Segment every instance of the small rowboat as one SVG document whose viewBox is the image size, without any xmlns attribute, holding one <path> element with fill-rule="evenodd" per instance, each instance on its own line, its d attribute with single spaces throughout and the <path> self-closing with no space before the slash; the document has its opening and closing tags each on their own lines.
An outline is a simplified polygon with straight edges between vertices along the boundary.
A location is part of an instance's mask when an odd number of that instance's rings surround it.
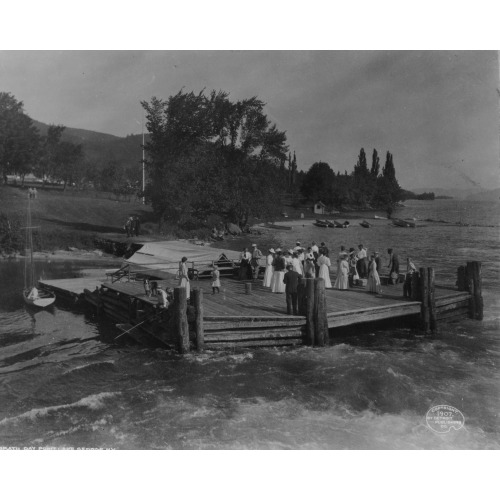
<svg viewBox="0 0 500 500">
<path fill-rule="evenodd" d="M 23 292 L 23 298 L 26 304 L 32 306 L 42 308 L 48 307 L 49 305 L 53 304 L 56 299 L 56 297 L 54 293 L 45 290 L 37 289 L 36 290 L 35 294 L 31 294 L 33 289 L 25 289 Z"/>
<path fill-rule="evenodd" d="M 315 220 L 317 221 L 312 224 L 318 227 L 327 228 L 329 227 L 328 223 L 325 221 Z"/>
<path fill-rule="evenodd" d="M 365 228 L 370 228 L 371 226 L 370 222 L 369 224 L 365 219 L 364 221 L 360 223 L 361 226 Z"/>
<path fill-rule="evenodd" d="M 400 219 L 392 219 L 393 224 L 399 227 L 410 227 L 414 228 L 416 227 L 416 223 L 414 222 L 407 221 Z"/>
</svg>

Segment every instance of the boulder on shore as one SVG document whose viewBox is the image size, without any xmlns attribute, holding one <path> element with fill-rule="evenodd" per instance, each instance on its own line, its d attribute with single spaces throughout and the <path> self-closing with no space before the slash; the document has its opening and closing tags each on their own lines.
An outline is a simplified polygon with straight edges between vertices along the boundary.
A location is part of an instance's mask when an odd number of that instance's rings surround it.
<svg viewBox="0 0 500 500">
<path fill-rule="evenodd" d="M 242 232 L 242 230 L 236 225 L 232 223 L 227 224 L 227 228 L 228 232 L 232 235 L 240 235 Z"/>
</svg>

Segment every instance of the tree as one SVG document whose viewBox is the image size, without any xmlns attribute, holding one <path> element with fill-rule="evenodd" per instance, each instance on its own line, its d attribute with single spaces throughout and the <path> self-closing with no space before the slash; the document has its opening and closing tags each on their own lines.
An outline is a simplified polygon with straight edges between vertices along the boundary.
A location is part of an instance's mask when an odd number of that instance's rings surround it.
<svg viewBox="0 0 500 500">
<path fill-rule="evenodd" d="M 65 129 L 64 126 L 49 125 L 46 136 L 41 140 L 41 155 L 36 169 L 38 176 L 42 178 L 45 185 L 48 176 L 53 175 L 56 169 L 56 163 L 58 154 L 57 150 L 61 141 L 62 134 Z"/>
<path fill-rule="evenodd" d="M 332 193 L 332 187 L 335 179 L 335 175 L 328 163 L 322 162 L 315 162 L 310 168 L 306 174 L 302 183 L 301 190 L 302 194 L 309 200 L 316 202 L 321 200 L 326 204 L 332 204 L 333 200 Z"/>
<path fill-rule="evenodd" d="M 142 104 L 146 112 L 149 141 L 146 146 L 148 177 L 146 195 L 159 219 L 180 224 L 202 224 L 214 215 L 244 226 L 251 215 L 260 214 L 271 206 L 278 207 L 282 190 L 282 182 L 274 181 L 275 176 L 279 177 L 288 151 L 286 144 L 286 134 L 269 122 L 263 111 L 264 103 L 256 97 L 231 103 L 228 93 L 212 91 L 208 96 L 203 91 L 197 94 L 180 92 L 165 101 L 155 98 Z"/>
<path fill-rule="evenodd" d="M 379 175 L 380 171 L 380 161 L 377 150 L 375 149 L 373 150 L 372 159 L 372 164 L 370 172 L 372 179 L 372 180 L 376 180 Z"/>
<path fill-rule="evenodd" d="M 5 183 L 7 183 L 7 174 L 17 174 L 21 176 L 24 183 L 24 176 L 28 173 L 32 171 L 38 154 L 40 138 L 38 132 L 31 118 L 24 113 L 23 104 L 21 101 L 17 101 L 15 97 L 9 93 L 4 92 L 0 92 L 0 171 Z"/>
</svg>

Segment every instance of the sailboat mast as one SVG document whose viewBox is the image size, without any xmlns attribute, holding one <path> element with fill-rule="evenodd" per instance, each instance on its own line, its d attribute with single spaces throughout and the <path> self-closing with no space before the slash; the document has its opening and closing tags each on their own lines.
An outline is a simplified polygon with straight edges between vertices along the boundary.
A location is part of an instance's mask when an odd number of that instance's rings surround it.
<svg viewBox="0 0 500 500">
<path fill-rule="evenodd" d="M 29 205 L 28 203 L 29 209 L 29 224 L 30 246 L 30 256 L 31 276 L 31 280 L 30 287 L 33 287 L 35 284 L 35 274 L 33 258 L 33 243 L 31 219 L 31 215 L 30 198 L 29 200 Z"/>
</svg>

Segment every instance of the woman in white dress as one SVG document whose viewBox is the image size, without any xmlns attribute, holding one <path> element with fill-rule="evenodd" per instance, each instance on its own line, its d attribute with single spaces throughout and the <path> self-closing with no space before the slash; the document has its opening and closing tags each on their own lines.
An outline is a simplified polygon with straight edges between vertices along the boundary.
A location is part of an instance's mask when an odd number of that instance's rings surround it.
<svg viewBox="0 0 500 500">
<path fill-rule="evenodd" d="M 339 259 L 338 272 L 336 280 L 334 286 L 335 289 L 344 290 L 348 290 L 349 278 L 349 269 L 348 254 L 344 253 L 339 255 Z"/>
<path fill-rule="evenodd" d="M 317 263 L 319 267 L 319 272 L 317 277 L 325 279 L 325 288 L 327 289 L 332 288 L 332 286 L 330 278 L 329 269 L 331 265 L 330 259 L 324 254 L 324 251 L 320 251 L 320 254 L 318 258 Z"/>
<path fill-rule="evenodd" d="M 271 287 L 271 283 L 274 270 L 273 265 L 275 251 L 271 248 L 266 258 L 266 267 L 263 282 L 263 286 L 266 287 Z"/>
<path fill-rule="evenodd" d="M 273 263 L 274 270 L 273 275 L 271 286 L 271 291 L 274 293 L 285 293 L 285 285 L 283 281 L 285 273 L 285 260 L 281 254 L 279 248 L 276 252 L 276 256 Z"/>
<path fill-rule="evenodd" d="M 297 272 L 300 276 L 303 276 L 303 269 L 301 261 L 299 260 L 299 256 L 297 252 L 293 252 L 292 257 L 292 262 L 293 270 Z"/>
<path fill-rule="evenodd" d="M 378 273 L 374 255 L 372 254 L 370 258 L 368 270 L 367 292 L 372 293 L 381 294 L 381 285 L 380 278 Z"/>
<path fill-rule="evenodd" d="M 181 287 L 186 287 L 186 291 L 187 299 L 191 298 L 190 297 L 190 284 L 188 274 L 187 261 L 187 257 L 182 257 L 181 261 L 179 264 L 179 281 L 178 286 Z"/>
</svg>

